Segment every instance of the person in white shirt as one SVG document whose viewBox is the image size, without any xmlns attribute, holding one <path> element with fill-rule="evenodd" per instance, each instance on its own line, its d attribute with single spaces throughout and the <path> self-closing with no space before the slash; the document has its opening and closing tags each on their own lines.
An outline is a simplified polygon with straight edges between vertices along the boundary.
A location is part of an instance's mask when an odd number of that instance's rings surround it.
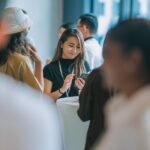
<svg viewBox="0 0 150 150">
<path fill-rule="evenodd" d="M 58 112 L 56 106 L 56 105 L 53 101 L 38 93 L 32 89 L 12 79 L 5 76 L 0 75 L 0 150 L 63 150 L 62 132 L 60 128 Z"/>
<path fill-rule="evenodd" d="M 107 130 L 103 138 L 99 141 L 98 145 L 93 150 L 150 150 L 150 41 L 149 43 L 150 35 L 150 21 L 143 19 L 130 19 L 120 23 L 114 27 L 107 33 L 106 38 L 104 44 L 104 55 L 103 74 L 105 78 L 107 85 L 111 86 L 119 90 L 119 94 L 116 95 L 107 105 L 105 110 L 106 116 Z"/>
<path fill-rule="evenodd" d="M 102 52 L 102 48 L 100 44 L 98 42 L 94 37 L 94 36 L 97 32 L 98 28 L 98 20 L 96 16 L 92 14 L 88 13 L 90 14 L 84 14 L 79 17 L 77 24 L 78 29 L 82 32 L 85 42 L 85 58 L 86 60 L 89 64 L 91 69 L 97 68 L 98 67 L 102 65 L 103 61 Z"/>
</svg>

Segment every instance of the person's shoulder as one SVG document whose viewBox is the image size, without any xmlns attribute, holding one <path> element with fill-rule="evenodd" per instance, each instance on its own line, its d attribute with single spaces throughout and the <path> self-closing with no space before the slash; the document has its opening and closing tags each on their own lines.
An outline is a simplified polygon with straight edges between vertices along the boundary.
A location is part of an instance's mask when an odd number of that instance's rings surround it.
<svg viewBox="0 0 150 150">
<path fill-rule="evenodd" d="M 95 68 L 90 72 L 93 73 L 100 73 L 101 72 L 101 68 L 99 67 Z"/>
<path fill-rule="evenodd" d="M 90 50 L 94 49 L 92 50 L 98 50 L 96 49 L 101 50 L 102 49 L 101 45 L 99 43 L 95 38 L 92 38 L 86 41 L 85 42 L 85 47 L 87 51 L 91 51 L 91 53 L 95 52 Z"/>
<path fill-rule="evenodd" d="M 93 38 L 92 37 L 91 43 L 94 43 L 92 44 L 98 47 L 101 48 L 101 46 L 97 39 Z"/>
<path fill-rule="evenodd" d="M 93 37 L 94 38 L 91 38 L 85 41 L 85 44 L 96 44 L 94 43 L 99 44 L 97 40 Z"/>
<path fill-rule="evenodd" d="M 31 63 L 31 62 L 28 56 L 23 55 L 18 53 L 13 53 L 9 55 L 10 62 L 11 60 L 16 63 L 20 63 L 20 64 L 24 62 L 25 63 Z"/>
<path fill-rule="evenodd" d="M 44 70 L 51 70 L 55 69 L 58 64 L 58 62 L 57 61 L 53 61 L 49 63 L 50 64 L 45 65 Z"/>
<path fill-rule="evenodd" d="M 53 79 L 54 75 L 54 71 L 55 73 L 58 68 L 57 66 L 58 64 L 57 63 L 59 62 L 52 62 L 54 61 L 50 62 L 49 64 L 45 65 L 44 69 L 43 70 L 43 74 L 44 78 L 49 80 L 51 81 L 55 80 Z"/>
<path fill-rule="evenodd" d="M 16 60 L 21 60 L 19 61 L 25 60 L 29 60 L 29 57 L 18 53 L 14 53 L 10 54 L 10 57 Z"/>
</svg>

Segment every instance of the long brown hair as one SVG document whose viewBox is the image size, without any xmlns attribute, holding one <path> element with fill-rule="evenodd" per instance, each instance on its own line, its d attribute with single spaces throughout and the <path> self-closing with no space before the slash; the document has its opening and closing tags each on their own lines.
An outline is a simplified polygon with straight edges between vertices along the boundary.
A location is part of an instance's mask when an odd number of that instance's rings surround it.
<svg viewBox="0 0 150 150">
<path fill-rule="evenodd" d="M 16 52 L 26 56 L 29 56 L 30 57 L 29 51 L 27 47 L 26 34 L 28 33 L 25 31 L 23 32 L 17 33 L 10 35 L 10 38 L 8 43 L 6 47 L 2 50 L 1 49 L 0 56 L 0 65 L 2 65 L 6 63 L 10 53 L 12 53 Z"/>
<path fill-rule="evenodd" d="M 57 46 L 55 55 L 52 61 L 53 62 L 60 60 L 62 57 L 63 49 L 61 47 L 62 44 L 66 42 L 69 37 L 73 37 L 72 36 L 77 38 L 80 44 L 81 50 L 80 54 L 76 57 L 73 65 L 74 69 L 74 74 L 75 72 L 76 77 L 79 77 L 82 73 L 86 71 L 84 63 L 85 52 L 84 41 L 82 33 L 77 29 L 69 29 L 65 31 L 60 38 L 58 42 L 58 45 Z"/>
</svg>

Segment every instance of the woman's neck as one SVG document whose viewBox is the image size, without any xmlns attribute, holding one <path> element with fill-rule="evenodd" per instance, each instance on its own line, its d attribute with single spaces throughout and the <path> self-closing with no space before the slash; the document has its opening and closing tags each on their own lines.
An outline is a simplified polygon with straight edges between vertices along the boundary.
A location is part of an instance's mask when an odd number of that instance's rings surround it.
<svg viewBox="0 0 150 150">
<path fill-rule="evenodd" d="M 62 59 L 73 60 L 69 58 L 62 54 L 61 60 Z"/>
<path fill-rule="evenodd" d="M 67 56 L 62 55 L 61 60 L 64 60 L 73 61 L 77 58 L 70 59 L 72 58 L 65 57 Z"/>
</svg>

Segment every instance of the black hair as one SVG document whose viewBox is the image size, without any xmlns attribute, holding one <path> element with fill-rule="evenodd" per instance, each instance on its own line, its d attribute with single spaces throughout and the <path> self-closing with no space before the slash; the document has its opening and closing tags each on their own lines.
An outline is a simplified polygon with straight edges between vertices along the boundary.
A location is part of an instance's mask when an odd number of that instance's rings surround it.
<svg viewBox="0 0 150 150">
<path fill-rule="evenodd" d="M 84 14 L 79 17 L 80 21 L 81 24 L 85 25 L 90 29 L 88 30 L 92 33 L 90 34 L 96 34 L 98 29 L 98 21 L 97 17 L 93 14 L 89 13 L 85 14 Z"/>
<path fill-rule="evenodd" d="M 65 30 L 70 29 L 75 28 L 75 27 L 74 23 L 68 22 L 63 24 L 59 27 L 62 28 L 60 27 L 67 29 Z"/>
<path fill-rule="evenodd" d="M 140 19 L 129 19 L 119 23 L 116 26 L 109 30 L 104 41 L 109 40 L 120 43 L 123 47 L 123 50 L 124 54 L 130 54 L 134 48 L 135 48 L 139 49 L 142 55 L 144 64 L 146 66 L 144 66 L 150 74 L 150 21 L 147 21 L 149 20 L 138 18 Z"/>
</svg>

